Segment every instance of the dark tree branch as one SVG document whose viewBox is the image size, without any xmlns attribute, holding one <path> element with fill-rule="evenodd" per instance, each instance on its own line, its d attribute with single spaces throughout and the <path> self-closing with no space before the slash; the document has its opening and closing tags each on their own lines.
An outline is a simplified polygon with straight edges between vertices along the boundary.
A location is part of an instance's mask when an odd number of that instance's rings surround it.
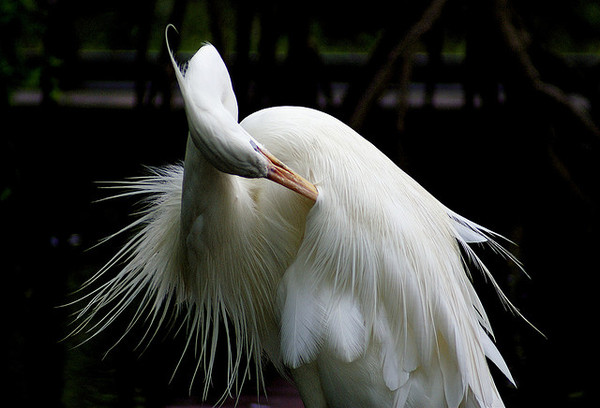
<svg viewBox="0 0 600 408">
<path fill-rule="evenodd" d="M 140 108 L 146 105 L 151 105 L 152 100 L 146 100 L 147 92 L 147 87 L 148 81 L 154 80 L 151 66 L 148 60 L 148 49 L 152 25 L 154 18 L 154 11 L 156 0 L 152 0 L 148 2 L 137 2 L 139 12 L 137 24 L 138 26 L 138 32 L 136 48 L 135 64 L 138 75 L 135 81 L 136 107 Z"/>
<path fill-rule="evenodd" d="M 227 24 L 227 20 L 225 14 L 223 2 L 220 0 L 207 0 L 207 7 L 209 15 L 209 24 L 212 37 L 212 44 L 220 51 L 225 59 L 227 56 L 226 50 L 229 50 L 224 28 Z"/>
<path fill-rule="evenodd" d="M 157 63 L 158 69 L 158 73 L 156 81 L 152 84 L 151 93 L 151 100 L 157 92 L 162 91 L 163 97 L 162 107 L 166 109 L 170 107 L 172 94 L 171 89 L 172 85 L 175 80 L 175 74 L 171 66 L 170 58 L 168 53 L 167 46 L 162 46 Z M 174 25 L 178 29 L 182 29 L 187 4 L 187 0 L 174 0 L 169 18 L 169 23 Z M 180 37 L 177 35 L 170 39 L 170 44 L 173 50 L 177 50 L 180 42 Z"/>
<path fill-rule="evenodd" d="M 507 0 L 495 0 L 495 14 L 500 31 L 507 46 L 508 50 L 511 54 L 522 76 L 533 90 L 545 99 L 556 105 L 578 122 L 593 135 L 597 138 L 600 138 L 600 130 L 585 109 L 577 105 L 558 87 L 543 81 L 539 71 L 534 64 L 528 52 L 527 47 L 528 41 L 512 22 L 512 17 Z"/>
<path fill-rule="evenodd" d="M 447 0 L 432 0 L 419 19 L 410 28 L 397 44 L 390 50 L 384 63 L 377 71 L 370 82 L 362 96 L 353 110 L 350 119 L 350 124 L 353 128 L 358 129 L 362 126 L 371 107 L 381 93 L 389 83 L 396 70 L 397 62 L 405 53 L 408 48 L 419 40 L 422 35 L 428 31 L 439 17 Z"/>
<path fill-rule="evenodd" d="M 405 119 L 409 106 L 409 90 L 413 69 L 413 60 L 415 52 L 414 47 L 410 47 L 405 50 L 403 57 L 401 59 L 401 63 L 399 71 L 399 101 L 397 114 L 396 129 L 400 132 L 404 132 Z"/>
</svg>

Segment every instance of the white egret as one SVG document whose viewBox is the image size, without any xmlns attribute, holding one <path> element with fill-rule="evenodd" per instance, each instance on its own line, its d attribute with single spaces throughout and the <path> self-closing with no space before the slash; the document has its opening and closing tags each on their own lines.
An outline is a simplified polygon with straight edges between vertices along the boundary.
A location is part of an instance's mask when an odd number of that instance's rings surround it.
<svg viewBox="0 0 600 408">
<path fill-rule="evenodd" d="M 141 301 L 133 322 L 149 319 L 151 328 L 169 319 L 168 305 L 175 304 L 188 323 L 188 346 L 201 350 L 198 360 L 209 386 L 219 334 L 227 337 L 229 383 L 226 394 L 237 391 L 238 378 L 249 376 L 251 358 L 255 360 L 257 377 L 261 378 L 261 357 L 270 360 L 281 373 L 292 378 L 306 407 L 499 407 L 504 406 L 488 368 L 488 358 L 514 383 L 508 368 L 490 337 L 493 333 L 483 307 L 469 279 L 464 255 L 492 281 L 504 302 L 510 304 L 468 243 L 485 242 L 510 257 L 494 239 L 499 236 L 449 210 L 365 139 L 343 123 L 322 112 L 302 107 L 279 107 L 260 110 L 238 123 L 237 102 L 226 66 L 213 46 L 205 43 L 189 61 L 179 66 L 168 48 L 185 105 L 189 130 L 185 163 L 155 170 L 152 175 L 123 183 L 121 195 L 144 195 L 146 207 L 140 218 L 124 230 L 138 229 L 131 239 L 94 278 L 122 264 L 117 274 L 88 295 L 88 302 L 80 314 L 80 330 L 101 331 L 126 309 L 137 296 Z M 219 321 L 227 320 L 226 333 L 219 332 Z"/>
</svg>

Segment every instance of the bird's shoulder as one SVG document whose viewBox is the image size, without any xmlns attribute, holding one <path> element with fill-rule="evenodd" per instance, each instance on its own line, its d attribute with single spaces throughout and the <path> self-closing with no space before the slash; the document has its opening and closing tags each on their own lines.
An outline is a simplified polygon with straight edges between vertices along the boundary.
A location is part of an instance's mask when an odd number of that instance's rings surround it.
<svg viewBox="0 0 600 408">
<path fill-rule="evenodd" d="M 367 185 L 374 189 L 381 187 L 382 183 L 389 186 L 389 190 L 401 188 L 406 174 L 393 162 L 370 142 L 340 120 L 326 113 L 310 108 L 287 106 L 259 110 L 240 122 L 242 126 L 271 152 L 295 171 L 317 184 L 323 186 L 358 189 Z"/>
</svg>

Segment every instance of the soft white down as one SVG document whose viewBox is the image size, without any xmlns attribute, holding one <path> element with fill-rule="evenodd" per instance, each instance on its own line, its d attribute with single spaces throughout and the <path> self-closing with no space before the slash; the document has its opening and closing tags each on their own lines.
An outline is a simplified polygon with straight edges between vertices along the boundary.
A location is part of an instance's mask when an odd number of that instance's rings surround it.
<svg viewBox="0 0 600 408">
<path fill-rule="evenodd" d="M 261 379 L 261 359 L 267 359 L 294 381 L 307 408 L 388 407 L 434 408 L 447 407 L 503 407 L 503 403 L 488 369 L 488 358 L 513 382 L 507 366 L 491 339 L 492 331 L 486 313 L 469 279 L 461 249 L 495 286 L 494 279 L 467 244 L 484 241 L 506 254 L 493 239 L 494 233 L 450 211 L 365 139 L 343 123 L 320 111 L 297 107 L 275 107 L 254 113 L 238 124 L 237 105 L 228 72 L 216 49 L 207 43 L 182 67 L 171 56 L 184 101 L 190 130 L 184 164 L 157 169 L 150 176 L 122 183 L 123 195 L 143 195 L 147 207 L 141 217 L 125 230 L 138 230 L 99 274 L 111 268 L 121 268 L 114 278 L 91 292 L 80 315 L 80 330 L 102 331 L 137 297 L 142 300 L 133 322 L 146 320 L 155 327 L 169 320 L 168 306 L 174 304 L 187 321 L 189 349 L 199 349 L 198 363 L 209 387 L 217 342 L 225 340 L 230 353 L 228 393 L 237 392 L 238 378 L 246 378 L 251 370 Z M 228 331 L 219 333 L 219 320 L 229 320 Z M 245 362 L 252 358 L 257 362 L 253 369 Z"/>
</svg>

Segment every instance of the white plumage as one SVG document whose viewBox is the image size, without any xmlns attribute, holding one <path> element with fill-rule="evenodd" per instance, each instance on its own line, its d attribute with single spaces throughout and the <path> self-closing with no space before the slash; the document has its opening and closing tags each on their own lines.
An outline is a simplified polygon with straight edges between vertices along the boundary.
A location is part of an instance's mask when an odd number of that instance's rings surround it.
<svg viewBox="0 0 600 408">
<path fill-rule="evenodd" d="M 215 48 L 205 44 L 182 70 L 173 62 L 185 103 L 190 131 L 184 165 L 154 170 L 154 174 L 117 186 L 126 190 L 120 195 L 145 195 L 146 209 L 140 219 L 121 232 L 134 227 L 140 230 L 98 274 L 125 262 L 118 275 L 89 294 L 87 306 L 80 312 L 80 330 L 101 331 L 127 307 L 135 296 L 143 298 L 134 321 L 148 319 L 152 328 L 168 320 L 167 306 L 174 302 L 187 319 L 189 329 L 188 346 L 202 350 L 198 360 L 209 385 L 218 337 L 225 335 L 229 349 L 229 386 L 225 393 L 237 391 L 238 377 L 248 376 L 247 357 L 257 359 L 256 371 L 260 379 L 260 357 L 266 357 L 284 374 L 291 375 L 307 407 L 499 407 L 503 405 L 488 368 L 487 357 L 513 382 L 508 368 L 489 336 L 492 332 L 486 313 L 469 279 L 461 249 L 493 281 L 492 277 L 467 244 L 485 241 L 503 251 L 493 239 L 496 234 L 450 211 L 366 140 L 341 122 L 319 111 L 296 107 L 280 107 L 260 110 L 237 124 L 237 106 L 227 71 Z M 293 186 L 272 175 L 272 165 L 284 162 Z M 229 320 L 227 333 L 219 333 L 219 320 Z"/>
</svg>

